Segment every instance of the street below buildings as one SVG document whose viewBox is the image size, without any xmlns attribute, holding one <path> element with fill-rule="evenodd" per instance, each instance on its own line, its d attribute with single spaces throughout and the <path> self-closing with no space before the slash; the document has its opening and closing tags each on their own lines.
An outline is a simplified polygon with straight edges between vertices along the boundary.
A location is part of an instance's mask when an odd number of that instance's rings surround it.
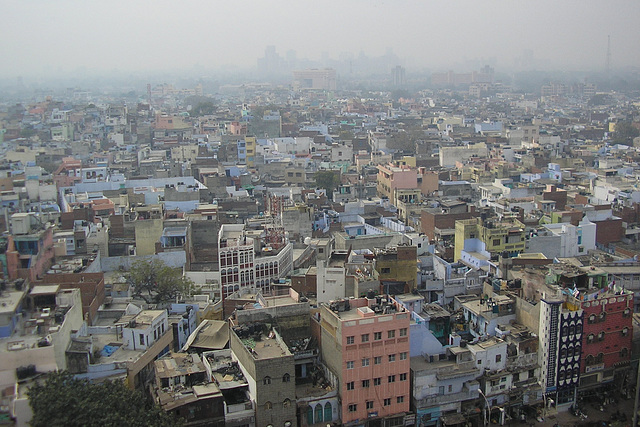
<svg viewBox="0 0 640 427">
<path fill-rule="evenodd" d="M 517 420 L 511 420 L 507 425 L 515 426 L 519 425 L 533 427 L 552 427 L 556 425 L 560 427 L 603 427 L 607 426 L 616 427 L 624 427 L 632 425 L 634 403 L 634 399 L 618 399 L 615 403 L 611 403 L 607 405 L 602 405 L 602 412 L 599 403 L 585 403 L 580 409 L 588 416 L 583 420 L 573 414 L 567 410 L 552 413 L 546 416 L 543 421 L 539 421 L 529 417 L 525 423 Z"/>
</svg>

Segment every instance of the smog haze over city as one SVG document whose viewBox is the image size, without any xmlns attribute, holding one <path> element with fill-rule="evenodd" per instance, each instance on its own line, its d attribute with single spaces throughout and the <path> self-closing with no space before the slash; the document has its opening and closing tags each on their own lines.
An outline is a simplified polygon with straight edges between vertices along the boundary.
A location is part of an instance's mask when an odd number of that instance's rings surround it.
<svg viewBox="0 0 640 427">
<path fill-rule="evenodd" d="M 640 0 L 301 0 L 297 1 L 147 0 L 1 0 L 0 9 L 0 426 L 415 427 L 640 426 L 640 283 Z"/>
<path fill-rule="evenodd" d="M 388 72 L 388 66 L 402 65 L 412 72 L 474 69 L 487 64 L 505 72 L 525 70 L 602 71 L 606 67 L 609 36 L 610 67 L 617 70 L 640 66 L 640 28 L 635 21 L 640 14 L 640 3 L 636 1 L 534 1 L 443 1 L 439 2 L 395 1 L 372 1 L 224 2 L 189 1 L 178 4 L 166 1 L 135 1 L 85 2 L 68 0 L 23 2 L 11 0 L 3 2 L 0 54 L 3 59 L 0 78 L 9 79 L 84 78 L 105 76 L 177 73 L 194 76 L 237 73 L 255 77 L 257 61 L 271 45 L 294 68 L 333 66 L 345 77 L 372 71 Z M 363 57 L 387 59 L 378 70 L 360 61 Z"/>
</svg>

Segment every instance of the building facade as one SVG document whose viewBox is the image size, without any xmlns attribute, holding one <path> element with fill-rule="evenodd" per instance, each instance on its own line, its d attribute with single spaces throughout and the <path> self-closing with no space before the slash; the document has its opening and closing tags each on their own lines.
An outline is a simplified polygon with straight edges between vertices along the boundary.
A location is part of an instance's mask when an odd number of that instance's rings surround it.
<svg viewBox="0 0 640 427">
<path fill-rule="evenodd" d="M 323 305 L 321 309 L 321 350 L 324 361 L 331 372 L 336 378 L 341 399 L 341 413 L 342 425 L 350 426 L 361 425 L 401 425 L 405 415 L 409 410 L 410 392 L 409 377 L 410 365 L 409 354 L 410 350 L 409 335 L 410 313 L 392 298 L 385 297 L 351 299 L 338 301 Z"/>
</svg>

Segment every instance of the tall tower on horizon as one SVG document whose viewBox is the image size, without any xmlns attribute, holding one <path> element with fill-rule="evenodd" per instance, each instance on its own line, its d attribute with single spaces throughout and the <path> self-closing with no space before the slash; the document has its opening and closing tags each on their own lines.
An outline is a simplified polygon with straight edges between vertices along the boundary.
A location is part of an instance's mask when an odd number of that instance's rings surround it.
<svg viewBox="0 0 640 427">
<path fill-rule="evenodd" d="M 611 50 L 610 39 L 610 35 L 608 35 L 607 49 L 606 58 L 606 73 L 608 77 L 610 75 L 611 59 Z"/>
</svg>

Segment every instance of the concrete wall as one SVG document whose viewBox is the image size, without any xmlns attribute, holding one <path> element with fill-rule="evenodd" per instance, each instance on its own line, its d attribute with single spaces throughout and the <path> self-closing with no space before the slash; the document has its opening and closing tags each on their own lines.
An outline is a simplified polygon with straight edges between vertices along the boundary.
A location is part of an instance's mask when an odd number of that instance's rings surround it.
<svg viewBox="0 0 640 427">
<path fill-rule="evenodd" d="M 159 241 L 163 231 L 163 219 L 150 219 L 148 220 L 143 220 L 135 222 L 135 230 L 136 252 L 137 255 L 151 255 L 155 254 L 155 243 Z"/>
<path fill-rule="evenodd" d="M 310 328 L 310 308 L 308 303 L 300 303 L 298 304 L 286 305 L 250 310 L 236 310 L 236 317 L 238 324 L 257 322 L 262 323 L 268 323 L 276 325 L 280 330 L 284 330 L 300 328 Z"/>
<path fill-rule="evenodd" d="M 140 260 L 146 260 L 159 259 L 164 262 L 167 266 L 176 268 L 179 267 L 183 268 L 186 263 L 186 253 L 183 251 L 171 251 L 148 256 L 133 256 L 111 257 L 101 257 L 101 263 L 102 271 L 106 272 L 119 270 L 121 267 L 125 270 L 129 270 L 134 262 Z"/>
<path fill-rule="evenodd" d="M 296 425 L 295 378 L 295 362 L 292 354 L 276 358 L 257 360 L 249 353 L 236 334 L 232 330 L 231 335 L 231 349 L 249 385 L 249 391 L 256 404 L 256 426 L 277 425 L 283 425 L 288 421 Z M 290 382 L 282 381 L 285 374 L 289 374 Z M 265 385 L 265 377 L 270 377 L 270 382 Z M 284 403 L 288 400 L 289 404 Z"/>
<path fill-rule="evenodd" d="M 540 304 L 533 305 L 521 298 L 515 297 L 515 311 L 517 315 L 516 320 L 519 323 L 527 327 L 537 334 L 539 328 Z"/>
<path fill-rule="evenodd" d="M 402 240 L 402 235 L 398 234 L 382 234 L 370 236 L 361 236 L 350 240 L 346 234 L 337 233 L 334 235 L 336 243 L 335 249 L 340 250 L 346 250 L 350 248 L 354 250 L 364 249 L 383 248 L 394 243 L 400 243 Z"/>
</svg>

